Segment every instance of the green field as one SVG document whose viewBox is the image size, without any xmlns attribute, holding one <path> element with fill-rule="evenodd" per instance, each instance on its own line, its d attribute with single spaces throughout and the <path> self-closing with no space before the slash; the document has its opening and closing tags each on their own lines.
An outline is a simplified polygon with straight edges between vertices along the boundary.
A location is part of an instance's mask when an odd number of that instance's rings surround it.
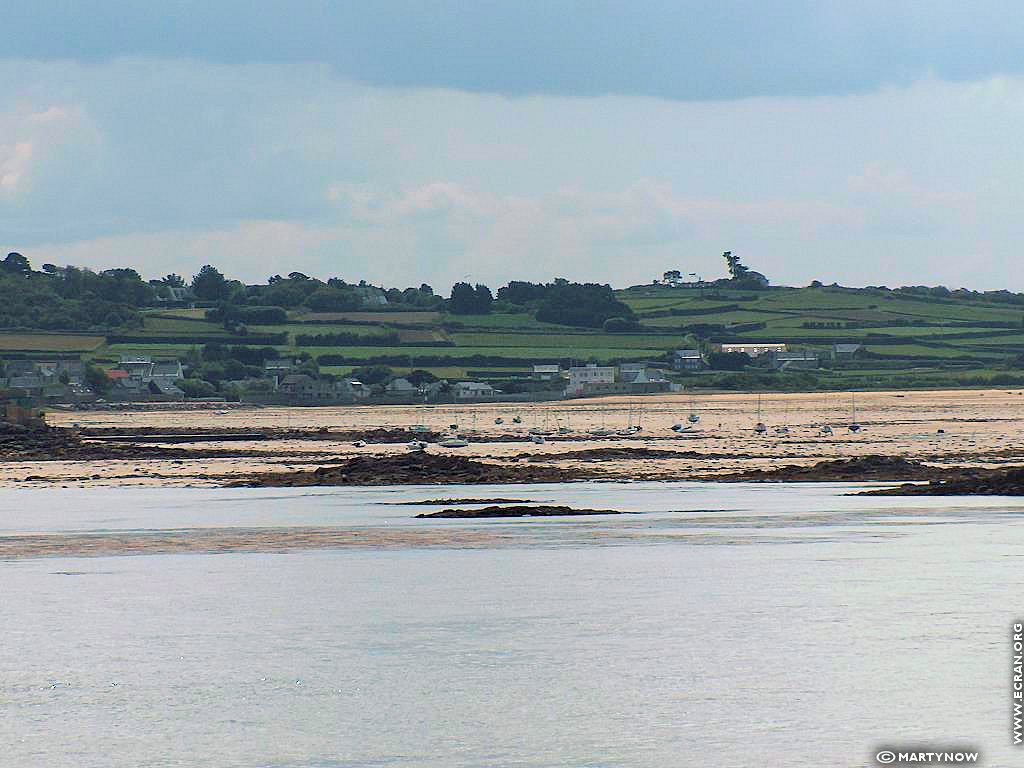
<svg viewBox="0 0 1024 768">
<path fill-rule="evenodd" d="M 776 288 L 767 290 L 685 289 L 647 285 L 617 291 L 617 297 L 635 310 L 640 327 L 621 333 L 543 323 L 524 310 L 478 315 L 454 315 L 438 312 L 375 311 L 332 313 L 292 312 L 285 323 L 249 326 L 249 337 L 286 334 L 284 342 L 274 348 L 282 355 L 332 356 L 345 362 L 325 364 L 323 370 L 340 375 L 365 362 L 385 362 L 399 374 L 425 367 L 439 377 L 457 380 L 471 375 L 498 379 L 524 373 L 536 362 L 559 360 L 606 362 L 638 360 L 664 361 L 672 349 L 701 345 L 708 352 L 724 341 L 778 342 L 831 355 L 833 343 L 860 342 L 864 352 L 854 361 L 837 361 L 832 368 L 810 373 L 822 388 L 953 383 L 977 384 L 992 377 L 1024 376 L 1024 330 L 1024 306 L 997 302 L 986 296 L 922 296 L 832 287 Z M 75 353 L 107 363 L 115 363 L 121 354 L 179 358 L 210 341 L 243 346 L 251 341 L 205 319 L 205 309 L 145 310 L 143 328 L 126 329 L 122 335 L 145 339 L 132 344 L 110 343 L 101 335 L 10 331 L 0 335 L 0 350 L 18 354 Z M 371 337 L 397 333 L 398 343 L 372 346 L 352 345 L 324 346 L 297 345 L 297 336 L 340 333 Z M 719 380 L 730 374 L 722 371 L 683 376 L 686 382 Z M 765 376 L 765 369 L 752 369 L 742 375 Z M 468 360 L 476 355 L 482 358 L 476 366 Z"/>
</svg>

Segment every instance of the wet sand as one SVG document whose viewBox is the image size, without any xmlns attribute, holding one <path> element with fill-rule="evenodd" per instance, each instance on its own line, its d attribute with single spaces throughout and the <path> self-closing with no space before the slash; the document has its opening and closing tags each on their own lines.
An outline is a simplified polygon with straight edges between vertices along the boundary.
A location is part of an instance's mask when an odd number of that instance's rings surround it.
<svg viewBox="0 0 1024 768">
<path fill-rule="evenodd" d="M 453 423 L 472 441 L 468 447 L 447 450 L 431 444 L 429 452 L 455 454 L 494 463 L 528 462 L 601 473 L 611 479 L 683 479 L 874 454 L 915 459 L 942 466 L 1002 466 L 1024 462 L 1024 393 L 1015 390 L 865 392 L 856 395 L 856 417 L 864 430 L 855 434 L 845 429 L 852 417 L 850 395 L 807 393 L 762 396 L 762 419 L 771 431 L 764 438 L 754 434 L 757 397 L 750 393 L 695 395 L 691 403 L 701 420 L 692 431 L 675 434 L 670 426 L 686 422 L 692 399 L 686 394 L 588 399 L 530 405 L 498 404 L 297 408 L 159 409 L 140 411 L 51 412 L 47 418 L 52 425 L 127 429 L 150 428 L 173 433 L 192 429 L 290 431 L 293 439 L 212 441 L 175 445 L 197 453 L 187 457 L 0 462 L 0 486 L 65 485 L 154 485 L 201 486 L 225 485 L 260 473 L 310 469 L 356 456 L 405 453 L 405 444 L 372 443 L 359 448 L 341 439 L 325 439 L 322 432 L 297 440 L 302 430 L 325 430 L 329 433 L 420 424 L 442 433 Z M 629 437 L 596 437 L 586 433 L 593 428 L 622 430 L 640 420 L 644 431 Z M 545 445 L 528 443 L 527 431 L 534 427 L 553 429 L 568 428 L 568 435 L 548 437 Z M 613 458 L 580 454 L 580 450 L 625 448 Z M 650 453 L 650 449 L 679 452 L 679 458 Z M 833 425 L 833 436 L 819 434 L 821 424 Z M 775 435 L 776 426 L 788 426 L 788 435 Z"/>
</svg>

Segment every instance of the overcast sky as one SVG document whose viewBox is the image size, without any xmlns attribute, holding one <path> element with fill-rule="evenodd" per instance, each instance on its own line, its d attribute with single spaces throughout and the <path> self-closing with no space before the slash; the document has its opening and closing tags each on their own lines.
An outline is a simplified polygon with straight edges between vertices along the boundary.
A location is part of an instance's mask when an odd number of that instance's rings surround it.
<svg viewBox="0 0 1024 768">
<path fill-rule="evenodd" d="M 718 278 L 728 248 L 778 283 L 923 284 L 1024 290 L 1024 270 L 1018 269 L 1024 162 L 1024 4 L 1007 2 L 659 2 L 468 0 L 462 2 L 168 1 L 35 0 L 0 10 L 0 249 L 24 252 L 34 263 L 135 267 L 151 278 L 173 271 L 190 275 L 206 262 L 249 282 L 291 270 L 403 286 L 427 281 L 442 291 L 461 278 L 497 286 L 511 279 L 596 279 L 621 286 L 648 281 L 669 267 Z"/>
</svg>

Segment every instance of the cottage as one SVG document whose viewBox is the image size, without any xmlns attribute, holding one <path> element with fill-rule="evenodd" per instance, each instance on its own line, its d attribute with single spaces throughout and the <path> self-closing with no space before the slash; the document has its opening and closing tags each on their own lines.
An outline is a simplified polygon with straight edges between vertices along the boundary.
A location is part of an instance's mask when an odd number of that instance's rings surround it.
<svg viewBox="0 0 1024 768">
<path fill-rule="evenodd" d="M 369 398 L 372 394 L 370 388 L 360 381 L 355 379 L 346 378 L 338 382 L 338 387 L 341 394 L 356 400 L 361 400 Z"/>
<path fill-rule="evenodd" d="M 27 397 L 38 397 L 43 395 L 44 385 L 44 380 L 40 375 L 36 374 L 10 376 L 7 381 L 7 388 L 14 390 L 20 390 Z"/>
<path fill-rule="evenodd" d="M 863 345 L 858 343 L 837 343 L 833 345 L 833 355 L 836 360 L 847 360 L 855 358 L 863 349 Z"/>
<path fill-rule="evenodd" d="M 682 371 L 697 371 L 702 370 L 707 366 L 699 349 L 680 349 L 673 352 L 671 362 L 673 370 Z"/>
<path fill-rule="evenodd" d="M 264 372 L 269 375 L 281 375 L 289 373 L 295 368 L 295 361 L 291 359 L 266 359 L 263 364 Z"/>
<path fill-rule="evenodd" d="M 183 367 L 178 359 L 154 362 L 151 371 L 150 375 L 152 379 L 160 379 L 171 382 L 183 379 L 184 375 Z"/>
<path fill-rule="evenodd" d="M 184 400 L 185 396 L 184 392 L 178 387 L 169 378 L 153 378 L 148 383 L 148 390 L 150 394 L 159 396 L 163 399 L 175 400 L 176 401 Z"/>
<path fill-rule="evenodd" d="M 562 378 L 563 374 L 561 366 L 557 365 L 534 365 L 532 371 L 532 378 L 536 380 L 548 381 Z"/>
<path fill-rule="evenodd" d="M 779 370 L 806 370 L 817 369 L 820 365 L 819 357 L 817 352 L 812 350 L 801 350 L 797 351 L 777 352 L 771 354 L 770 358 L 772 367 Z"/>
<path fill-rule="evenodd" d="M 141 379 L 147 379 L 151 376 L 153 368 L 153 363 L 150 357 L 142 356 L 126 356 L 122 355 L 119 362 L 119 368 L 127 372 L 130 377 Z"/>
<path fill-rule="evenodd" d="M 570 368 L 568 372 L 569 383 L 566 389 L 566 394 L 582 394 L 586 386 L 600 384 L 613 384 L 616 379 L 616 368 L 609 366 L 598 366 L 593 363 L 586 366 Z"/>
<path fill-rule="evenodd" d="M 407 395 L 416 393 L 418 391 L 416 386 L 406 379 L 401 377 L 390 380 L 384 389 L 390 394 L 397 395 Z"/>
<path fill-rule="evenodd" d="M 456 400 L 487 399 L 495 396 L 500 392 L 488 384 L 480 382 L 458 382 L 452 387 Z"/>
</svg>

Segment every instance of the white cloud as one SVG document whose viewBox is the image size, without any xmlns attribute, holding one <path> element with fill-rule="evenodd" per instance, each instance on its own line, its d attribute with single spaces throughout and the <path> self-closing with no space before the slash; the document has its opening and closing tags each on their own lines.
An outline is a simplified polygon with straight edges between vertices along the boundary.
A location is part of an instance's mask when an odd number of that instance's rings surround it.
<svg viewBox="0 0 1024 768">
<path fill-rule="evenodd" d="M 135 264 L 148 275 L 193 270 L 209 261 L 246 280 L 290 270 L 399 284 L 435 283 L 440 287 L 466 275 L 493 284 L 515 277 L 539 279 L 560 275 L 626 284 L 647 279 L 673 265 L 710 276 L 721 273 L 720 253 L 731 248 L 778 282 L 919 283 L 1024 288 L 1016 269 L 1021 148 L 1015 134 L 1024 114 L 1024 81 L 1004 78 L 960 85 L 931 81 L 854 97 L 682 103 L 640 98 L 511 98 L 449 91 L 374 89 L 336 80 L 322 67 L 310 65 L 219 66 L 193 62 L 124 60 L 87 67 L 70 63 L 0 63 L 0 229 L 34 261 L 70 261 L 98 267 Z"/>
</svg>

